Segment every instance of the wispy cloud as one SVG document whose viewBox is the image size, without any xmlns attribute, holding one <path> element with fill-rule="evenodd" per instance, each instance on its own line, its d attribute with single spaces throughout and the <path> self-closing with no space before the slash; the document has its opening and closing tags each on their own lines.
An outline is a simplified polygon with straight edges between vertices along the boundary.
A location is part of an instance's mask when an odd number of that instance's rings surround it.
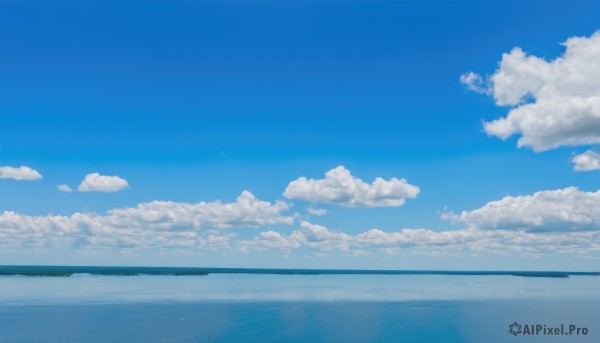
<svg viewBox="0 0 600 343">
<path fill-rule="evenodd" d="M 477 93 L 490 95 L 492 91 L 486 79 L 480 75 L 471 71 L 464 74 L 460 76 L 460 82 L 468 88 L 468 89 Z"/>
<path fill-rule="evenodd" d="M 328 213 L 329 212 L 325 209 L 322 209 L 310 207 L 309 206 L 306 210 L 309 214 L 317 216 L 322 216 Z"/>
<path fill-rule="evenodd" d="M 59 185 L 56 186 L 56 187 L 59 191 L 66 192 L 72 192 L 72 188 L 69 185 L 63 184 Z"/>
</svg>

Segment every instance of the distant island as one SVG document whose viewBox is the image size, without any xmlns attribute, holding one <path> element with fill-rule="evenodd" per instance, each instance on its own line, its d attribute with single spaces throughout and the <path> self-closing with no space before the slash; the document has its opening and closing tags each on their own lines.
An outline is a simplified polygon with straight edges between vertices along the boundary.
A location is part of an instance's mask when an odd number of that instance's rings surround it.
<svg viewBox="0 0 600 343">
<path fill-rule="evenodd" d="M 175 276 L 205 276 L 211 274 L 266 274 L 289 275 L 346 275 L 351 274 L 374 275 L 474 275 L 482 276 L 489 275 L 499 275 L 529 277 L 567 278 L 571 276 L 599 276 L 599 272 L 538 271 L 455 271 L 433 270 L 357 270 L 335 269 L 274 269 L 252 268 L 214 268 L 192 267 L 141 267 L 119 266 L 19 266 L 12 265 L 10 266 L 0 266 L 0 276 L 60 277 L 67 277 L 77 274 L 86 274 L 98 276 L 127 276 L 150 275 Z"/>
</svg>

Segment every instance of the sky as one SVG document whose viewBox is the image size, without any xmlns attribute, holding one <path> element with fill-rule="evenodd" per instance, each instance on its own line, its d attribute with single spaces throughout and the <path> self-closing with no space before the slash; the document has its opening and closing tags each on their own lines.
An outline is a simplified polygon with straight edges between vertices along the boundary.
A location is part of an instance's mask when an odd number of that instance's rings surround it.
<svg viewBox="0 0 600 343">
<path fill-rule="evenodd" d="M 16 1 L 0 1 L 0 264 L 119 265 L 380 269 L 499 270 L 600 270 L 600 35 L 600 4 L 596 1 L 333 1 Z"/>
</svg>

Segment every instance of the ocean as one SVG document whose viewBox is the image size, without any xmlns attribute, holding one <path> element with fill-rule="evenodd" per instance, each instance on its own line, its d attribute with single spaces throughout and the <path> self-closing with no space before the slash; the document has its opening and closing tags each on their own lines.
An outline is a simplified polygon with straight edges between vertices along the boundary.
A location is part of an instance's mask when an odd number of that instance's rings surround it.
<svg viewBox="0 0 600 343">
<path fill-rule="evenodd" d="M 529 277 L 519 273 L 495 272 L 464 273 L 400 271 L 396 273 L 326 272 L 282 270 L 272 274 L 267 270 L 220 270 L 204 269 L 207 273 L 175 273 L 173 269 L 144 270 L 138 268 L 122 269 L 115 275 L 110 268 L 99 268 L 100 272 L 82 273 L 80 269 L 73 273 L 45 267 L 29 267 L 29 273 L 9 273 L 12 267 L 0 267 L 0 302 L 0 342 L 595 342 L 600 341 L 600 277 L 591 273 L 587 275 L 568 273 L 567 277 L 559 273 L 546 277 Z"/>
</svg>

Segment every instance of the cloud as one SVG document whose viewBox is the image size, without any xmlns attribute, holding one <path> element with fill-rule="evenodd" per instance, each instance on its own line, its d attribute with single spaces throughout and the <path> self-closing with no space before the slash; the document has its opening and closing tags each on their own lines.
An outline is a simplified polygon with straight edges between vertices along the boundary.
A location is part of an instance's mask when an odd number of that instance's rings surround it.
<svg viewBox="0 0 600 343">
<path fill-rule="evenodd" d="M 243 240 L 236 242 L 237 248 L 239 251 L 246 253 L 253 251 L 263 251 L 275 249 L 276 250 L 290 250 L 300 248 L 301 244 L 298 239 L 293 234 L 287 237 L 278 232 L 270 230 L 270 231 L 261 232 L 258 236 L 251 240 Z"/>
<path fill-rule="evenodd" d="M 519 253 L 527 255 L 537 255 L 547 253 L 565 253 L 578 255 L 600 252 L 600 231 L 574 232 L 549 232 L 539 233 L 505 230 L 482 230 L 471 228 L 447 231 L 435 231 L 427 229 L 404 229 L 390 233 L 379 229 L 373 229 L 353 235 L 331 230 L 323 226 L 302 221 L 300 228 L 287 235 L 272 231 L 263 232 L 251 240 L 242 240 L 237 242 L 238 249 L 245 253 L 253 251 L 280 250 L 287 252 L 304 247 L 314 250 L 316 255 L 338 252 L 350 255 L 396 254 L 402 251 L 434 256 L 477 254 L 481 253 L 496 254 Z"/>
<path fill-rule="evenodd" d="M 352 239 L 352 235 L 337 231 L 332 231 L 323 226 L 310 223 L 306 221 L 300 223 L 301 231 L 297 231 L 296 237 L 300 238 L 303 245 L 323 251 L 338 251 L 347 252 L 351 251 L 350 247 L 350 243 Z"/>
<path fill-rule="evenodd" d="M 351 175 L 349 171 L 342 166 L 338 167 L 329 171 L 325 175 L 325 179 L 309 179 L 301 177 L 294 181 L 290 182 L 283 194 L 286 198 L 293 199 L 301 199 L 307 201 L 334 204 L 349 207 L 385 207 L 400 206 L 404 204 L 406 198 L 414 198 L 418 195 L 420 191 L 419 187 L 407 183 L 405 179 L 392 178 L 388 181 L 378 177 L 371 185 Z"/>
<path fill-rule="evenodd" d="M 486 92 L 491 93 L 497 105 L 512 107 L 506 117 L 484 123 L 484 131 L 490 135 L 505 139 L 516 134 L 520 135 L 518 147 L 530 147 L 535 151 L 543 151 L 563 146 L 587 145 L 600 143 L 600 62 L 600 30 L 589 37 L 571 37 L 563 44 L 566 49 L 563 55 L 549 62 L 542 58 L 527 54 L 520 48 L 515 48 L 509 53 L 503 54 L 499 67 L 491 77 Z M 476 92 L 482 92 L 481 77 L 473 73 L 466 73 L 460 80 Z"/>
<path fill-rule="evenodd" d="M 80 230 L 77 227 L 69 217 L 65 216 L 56 216 L 52 215 L 44 216 L 28 216 L 9 211 L 5 211 L 0 216 L 0 246 L 4 250 L 9 250 L 24 251 L 32 249 L 37 250 L 43 250 L 49 246 L 68 244 Z"/>
<path fill-rule="evenodd" d="M 459 214 L 445 214 L 445 218 L 464 223 L 469 227 L 484 230 L 513 230 L 533 232 L 556 231 L 600 231 L 600 190 L 595 192 L 584 192 L 575 187 L 569 187 L 564 189 L 540 191 L 532 195 L 516 196 L 507 196 L 500 200 L 490 202 L 480 208 L 470 211 L 463 211 Z"/>
<path fill-rule="evenodd" d="M 600 170 L 600 154 L 594 152 L 590 150 L 588 150 L 583 153 L 579 155 L 574 156 L 572 160 L 574 164 L 574 170 L 579 171 L 587 171 Z"/>
<path fill-rule="evenodd" d="M 69 244 L 74 247 L 111 248 L 127 249 L 132 248 L 153 248 L 186 247 L 192 249 L 200 247 L 215 247 L 224 242 L 224 238 L 220 237 L 214 230 L 261 227 L 278 224 L 289 225 L 293 224 L 294 218 L 281 213 L 289 209 L 288 203 L 279 201 L 274 204 L 256 199 L 252 193 L 245 191 L 233 202 L 224 204 L 220 201 L 202 202 L 194 204 L 165 201 L 156 201 L 140 204 L 136 207 L 110 210 L 104 215 L 93 213 L 75 213 L 69 216 L 29 216 L 8 211 L 0 215 L 0 247 L 13 247 L 52 246 L 58 244 Z"/>
<path fill-rule="evenodd" d="M 281 212 L 289 209 L 289 204 L 279 201 L 274 204 L 258 200 L 251 192 L 245 191 L 232 203 L 223 203 L 218 201 L 193 204 L 165 201 L 156 201 L 140 204 L 134 208 L 115 209 L 110 211 L 105 219 L 109 221 L 111 225 L 116 227 L 139 226 L 154 229 L 178 229 L 182 230 L 189 229 L 197 230 L 226 229 L 234 227 L 256 227 L 277 224 L 290 224 L 294 221 L 292 217 L 282 216 Z"/>
<path fill-rule="evenodd" d="M 90 192 L 94 191 L 107 192 L 116 192 L 128 187 L 128 182 L 124 179 L 117 176 L 104 176 L 97 173 L 92 173 L 86 175 L 84 179 L 80 184 L 78 188 L 79 192 Z"/>
<path fill-rule="evenodd" d="M 324 252 L 340 251 L 350 253 L 352 250 L 349 245 L 352 236 L 341 232 L 332 231 L 323 226 L 312 224 L 306 221 L 301 221 L 300 226 L 301 230 L 295 230 L 287 236 L 283 235 L 279 232 L 271 231 L 262 232 L 257 236 L 251 240 L 243 240 L 236 242 L 238 249 L 246 253 L 250 251 L 281 250 L 291 250 L 303 247 L 309 247 Z"/>
<path fill-rule="evenodd" d="M 321 225 L 314 224 L 303 220 L 300 224 L 300 230 L 295 230 L 288 237 L 275 232 L 262 233 L 251 241 L 239 241 L 244 251 L 255 250 L 276 249 L 289 250 L 306 247 L 322 252 L 342 252 L 354 255 L 357 250 L 360 255 L 375 248 L 387 252 L 391 248 L 409 248 L 419 246 L 440 246 L 461 245 L 461 250 L 464 250 L 465 246 L 476 239 L 473 235 L 473 230 L 465 230 L 438 232 L 425 229 L 405 229 L 395 232 L 385 232 L 379 229 L 373 229 L 354 235 L 338 231 L 333 231 Z"/>
<path fill-rule="evenodd" d="M 210 250 L 231 251 L 230 245 L 231 246 L 230 242 L 233 238 L 237 237 L 237 234 L 231 233 L 225 235 L 209 234 L 207 237 L 199 239 L 199 245 L 202 247 Z"/>
<path fill-rule="evenodd" d="M 43 178 L 41 174 L 37 171 L 31 168 L 26 166 L 22 166 L 17 168 L 15 167 L 5 166 L 0 168 L 0 179 L 11 179 L 20 181 L 23 180 L 39 180 Z"/>
<path fill-rule="evenodd" d="M 72 188 L 69 185 L 63 184 L 55 186 L 57 189 L 63 192 L 72 192 Z"/>
<path fill-rule="evenodd" d="M 460 76 L 460 83 L 464 84 L 469 90 L 482 94 L 491 94 L 486 82 L 482 76 L 471 71 L 464 74 Z"/>
<path fill-rule="evenodd" d="M 92 213 L 76 213 L 70 216 L 29 216 L 7 211 L 0 215 L 0 247 L 5 251 L 44 250 L 48 248 L 74 248 L 81 252 L 111 250 L 152 249 L 191 252 L 210 250 L 225 253 L 237 252 L 250 253 L 256 251 L 277 251 L 285 253 L 300 249 L 310 249 L 317 255 L 340 253 L 353 256 L 369 256 L 377 254 L 396 254 L 402 252 L 434 256 L 520 253 L 527 255 L 563 253 L 585 256 L 600 252 L 600 230 L 576 231 L 544 231 L 534 232 L 517 229 L 498 229 L 491 230 L 477 227 L 471 223 L 469 227 L 457 230 L 438 231 L 422 228 L 409 228 L 388 232 L 376 228 L 354 234 L 329 229 L 324 226 L 304 221 L 300 222 L 299 228 L 287 234 L 270 229 L 259 233 L 251 239 L 239 239 L 236 233 L 223 231 L 223 229 L 262 227 L 278 224 L 293 225 L 294 219 L 281 213 L 289 208 L 287 204 L 280 202 L 274 204 L 258 200 L 249 192 L 244 192 L 232 203 L 222 203 L 218 201 L 193 204 L 166 202 L 141 203 L 138 207 L 113 210 L 104 215 Z"/>
<path fill-rule="evenodd" d="M 588 257 L 592 254 L 600 253 L 600 210 L 595 205 L 599 203 L 600 192 L 584 192 L 572 187 L 559 190 L 538 192 L 528 196 L 508 197 L 489 203 L 478 209 L 445 216 L 466 225 L 463 229 L 440 231 L 423 228 L 405 228 L 395 231 L 386 231 L 376 228 L 356 233 L 339 231 L 302 220 L 297 228 L 288 233 L 279 232 L 269 226 L 278 225 L 293 226 L 295 216 L 284 214 L 291 206 L 281 200 L 274 203 L 258 200 L 252 193 L 245 191 L 232 202 L 224 203 L 220 201 L 189 203 L 162 201 L 142 203 L 135 207 L 114 209 L 104 214 L 89 212 L 69 215 L 29 216 L 10 211 L 0 214 L 0 248 L 6 251 L 46 250 L 50 248 L 71 249 L 82 252 L 112 250 L 151 249 L 190 252 L 209 250 L 225 253 L 237 252 L 272 251 L 287 253 L 300 249 L 307 249 L 317 255 L 339 253 L 354 256 L 407 253 L 433 256 L 523 253 L 528 256 L 544 254 L 564 253 Z M 262 230 L 250 239 L 240 239 L 236 233 L 224 230 L 257 228 Z"/>
<path fill-rule="evenodd" d="M 317 216 L 322 216 L 328 213 L 329 212 L 325 209 L 321 209 L 310 207 L 309 207 L 306 209 L 308 213 Z"/>
</svg>

